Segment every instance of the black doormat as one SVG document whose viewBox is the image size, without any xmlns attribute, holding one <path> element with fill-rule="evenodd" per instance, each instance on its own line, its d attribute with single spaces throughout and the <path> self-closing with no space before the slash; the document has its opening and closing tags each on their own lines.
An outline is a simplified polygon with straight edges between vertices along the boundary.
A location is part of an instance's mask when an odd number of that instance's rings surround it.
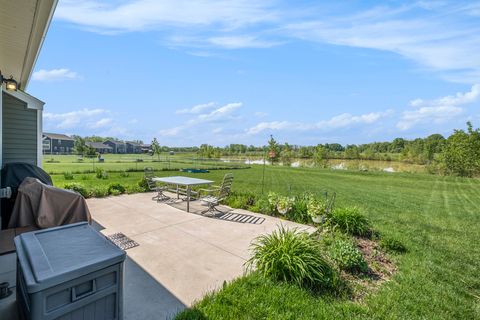
<svg viewBox="0 0 480 320">
<path fill-rule="evenodd" d="M 139 246 L 139 244 L 126 236 L 122 233 L 115 233 L 111 235 L 108 235 L 107 238 L 117 246 L 123 250 L 126 250 Z"/>
</svg>

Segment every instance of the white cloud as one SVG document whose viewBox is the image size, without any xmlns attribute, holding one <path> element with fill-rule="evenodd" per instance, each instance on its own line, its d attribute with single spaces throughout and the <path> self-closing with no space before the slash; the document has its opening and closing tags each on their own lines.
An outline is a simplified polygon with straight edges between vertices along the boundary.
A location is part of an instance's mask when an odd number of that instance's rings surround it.
<svg viewBox="0 0 480 320">
<path fill-rule="evenodd" d="M 291 128 L 295 126 L 293 123 L 286 121 L 273 121 L 271 122 L 263 122 L 259 123 L 253 127 L 252 127 L 247 130 L 247 134 L 251 135 L 260 133 L 261 132 L 267 130 L 280 130 L 287 129 Z"/>
<path fill-rule="evenodd" d="M 108 33 L 128 32 L 159 29 L 161 30 L 170 27 L 183 28 L 181 27 L 196 28 L 214 26 L 220 30 L 231 30 L 257 23 L 277 20 L 277 13 L 271 9 L 271 1 L 263 1 L 233 0 L 227 1 L 205 0 L 194 1 L 182 0 L 138 0 L 126 2 L 121 2 L 115 5 L 93 0 L 87 1 L 70 1 L 60 1 L 54 17 L 88 28 L 93 31 Z"/>
<path fill-rule="evenodd" d="M 246 130 L 246 134 L 253 135 L 268 130 L 280 130 L 303 131 L 319 130 L 320 131 L 327 131 L 340 128 L 348 128 L 352 126 L 366 124 L 371 124 L 393 113 L 392 109 L 384 112 L 374 112 L 357 116 L 346 113 L 335 116 L 327 120 L 322 120 L 315 123 L 292 122 L 286 121 L 282 121 L 262 122 Z"/>
<path fill-rule="evenodd" d="M 159 31 L 168 45 L 202 49 L 213 47 L 227 49 L 250 48 L 269 48 L 295 39 L 346 46 L 366 48 L 393 52 L 437 72 L 447 80 L 471 83 L 480 82 L 480 61 L 477 54 L 480 50 L 478 36 L 479 26 L 474 17 L 480 15 L 480 6 L 476 3 L 419 1 L 395 6 L 382 5 L 354 11 L 347 5 L 289 4 L 276 0 L 257 1 L 251 0 L 232 0 L 228 1 L 208 0 L 191 1 L 185 0 L 136 0 L 107 3 L 96 0 L 79 1 L 65 0 L 60 2 L 55 14 L 56 18 L 72 23 L 90 31 L 111 34 L 152 30 Z M 207 50 L 197 50 L 190 53 L 204 56 L 213 54 Z"/>
<path fill-rule="evenodd" d="M 32 78 L 33 80 L 40 81 L 56 81 L 79 79 L 79 76 L 77 73 L 66 68 L 61 68 L 59 69 L 54 69 L 48 70 L 42 69 L 37 71 L 33 73 Z"/>
<path fill-rule="evenodd" d="M 472 103 L 476 101 L 480 98 L 480 84 L 476 84 L 472 86 L 470 91 L 464 93 L 460 92 L 455 95 L 451 95 L 443 97 L 434 100 L 430 100 L 416 99 L 409 102 L 410 106 L 415 107 L 441 106 L 457 106 Z"/>
<path fill-rule="evenodd" d="M 404 111 L 400 120 L 398 121 L 397 126 L 400 130 L 407 130 L 419 124 L 429 124 L 433 123 L 437 124 L 444 123 L 456 117 L 464 112 L 464 108 L 460 107 L 462 105 L 474 103 L 480 98 L 480 84 L 474 84 L 470 91 L 464 93 L 460 92 L 454 95 L 450 95 L 431 100 L 426 100 L 418 98 L 410 101 L 409 105 L 418 109 Z"/>
<path fill-rule="evenodd" d="M 459 107 L 451 106 L 439 106 L 435 107 L 422 107 L 417 110 L 411 111 L 404 111 L 401 120 L 397 123 L 397 127 L 401 130 L 407 130 L 411 128 L 420 123 L 426 123 L 430 124 L 433 123 L 437 124 L 444 123 L 459 115 L 463 113 L 464 109 Z"/>
<path fill-rule="evenodd" d="M 379 7 L 353 14 L 324 17 L 314 20 L 297 22 L 288 24 L 284 29 L 293 36 L 307 41 L 322 42 L 338 45 L 374 49 L 393 52 L 412 60 L 421 65 L 442 73 L 445 78 L 453 80 L 473 81 L 472 76 L 480 72 L 480 60 L 475 53 L 480 52 L 480 41 L 478 41 L 478 24 L 463 23 L 468 12 L 467 8 L 453 4 L 445 6 L 431 6 L 426 13 L 420 4 L 412 4 L 392 8 L 386 7 Z M 462 80 L 460 75 L 469 75 L 468 79 Z M 480 82 L 480 77 L 475 79 Z"/>
<path fill-rule="evenodd" d="M 196 105 L 190 108 L 182 109 L 176 111 L 177 114 L 197 114 L 202 112 L 203 111 L 213 108 L 215 105 L 215 103 L 214 102 L 210 102 L 208 103 Z"/>
<path fill-rule="evenodd" d="M 88 125 L 90 129 L 91 128 L 94 129 L 103 128 L 111 125 L 113 121 L 111 118 L 103 118 L 99 120 L 92 123 Z"/>
<path fill-rule="evenodd" d="M 224 36 L 212 37 L 208 39 L 208 42 L 216 46 L 223 48 L 229 49 L 252 48 L 268 48 L 282 44 L 281 42 L 273 41 L 262 40 L 254 36 L 248 35 L 241 36 Z"/>
<path fill-rule="evenodd" d="M 44 120 L 45 120 L 51 125 L 56 128 L 64 129 L 71 128 L 78 126 L 86 121 L 94 118 L 100 115 L 106 114 L 109 112 L 104 109 L 86 109 L 88 108 L 79 110 L 65 113 L 51 113 L 47 112 L 43 113 Z"/>
<path fill-rule="evenodd" d="M 230 103 L 218 108 L 214 110 L 209 113 L 203 114 L 198 115 L 198 117 L 189 121 L 190 124 L 194 124 L 215 121 L 222 120 L 229 116 L 231 113 L 242 106 L 242 103 L 237 102 L 235 103 Z"/>
<path fill-rule="evenodd" d="M 208 104 L 195 106 L 189 109 L 180 110 L 184 113 L 196 114 L 194 118 L 189 119 L 188 121 L 181 125 L 171 128 L 161 130 L 159 134 L 163 136 L 175 136 L 187 129 L 190 129 L 195 127 L 199 127 L 199 125 L 205 126 L 205 124 L 210 123 L 224 122 L 229 121 L 234 118 L 231 114 L 243 105 L 239 101 L 234 103 L 230 103 L 220 107 L 213 105 Z M 207 110 L 213 108 L 213 110 L 209 112 L 197 114 L 199 112 Z"/>
<path fill-rule="evenodd" d="M 329 120 L 321 121 L 316 124 L 316 127 L 320 129 L 322 128 L 326 128 L 330 129 L 335 128 L 342 128 L 357 124 L 371 124 L 388 115 L 393 111 L 389 110 L 385 112 L 374 112 L 357 116 L 346 113 L 333 117 Z"/>
<path fill-rule="evenodd" d="M 259 112 L 255 112 L 254 115 L 259 118 L 262 118 L 267 116 L 269 114 L 265 112 L 257 111 Z"/>
</svg>

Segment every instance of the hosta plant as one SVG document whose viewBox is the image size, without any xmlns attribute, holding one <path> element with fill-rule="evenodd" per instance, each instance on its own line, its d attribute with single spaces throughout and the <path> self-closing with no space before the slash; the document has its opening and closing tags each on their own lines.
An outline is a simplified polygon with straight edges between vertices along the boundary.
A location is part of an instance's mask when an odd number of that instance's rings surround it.
<svg viewBox="0 0 480 320">
<path fill-rule="evenodd" d="M 284 215 L 291 210 L 293 205 L 295 201 L 295 198 L 291 197 L 281 196 L 280 195 L 277 199 L 276 207 L 278 212 L 283 215 Z"/>
<path fill-rule="evenodd" d="M 324 219 L 327 213 L 327 206 L 325 201 L 312 197 L 311 197 L 308 202 L 307 207 L 307 211 L 313 222 L 318 223 L 322 222 Z"/>
</svg>

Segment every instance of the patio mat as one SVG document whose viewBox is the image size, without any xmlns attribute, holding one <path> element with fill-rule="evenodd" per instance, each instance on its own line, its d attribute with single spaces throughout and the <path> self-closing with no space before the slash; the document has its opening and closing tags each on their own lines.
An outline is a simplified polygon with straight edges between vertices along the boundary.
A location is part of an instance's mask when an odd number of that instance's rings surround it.
<svg viewBox="0 0 480 320">
<path fill-rule="evenodd" d="M 131 248 L 139 246 L 139 244 L 134 241 L 126 236 L 122 233 L 114 233 L 114 234 L 106 236 L 107 238 L 117 246 L 123 250 L 127 250 Z"/>
<path fill-rule="evenodd" d="M 198 201 L 192 201 L 190 204 L 190 213 L 200 215 L 205 217 L 223 220 L 233 222 L 241 223 L 258 224 L 262 224 L 265 220 L 265 218 L 253 215 L 233 212 L 233 209 L 225 206 L 220 206 L 216 207 L 221 211 L 216 213 L 213 215 L 208 213 L 204 214 L 201 213 L 207 208 L 204 206 L 200 205 Z M 167 203 L 167 204 L 173 207 L 181 210 L 186 212 L 186 202 L 182 201 L 181 202 Z"/>
<path fill-rule="evenodd" d="M 230 212 L 226 212 L 228 213 L 219 213 L 219 214 L 215 216 L 215 218 L 223 220 L 242 223 L 257 224 L 262 224 L 265 220 L 265 218 L 246 214 Z"/>
</svg>

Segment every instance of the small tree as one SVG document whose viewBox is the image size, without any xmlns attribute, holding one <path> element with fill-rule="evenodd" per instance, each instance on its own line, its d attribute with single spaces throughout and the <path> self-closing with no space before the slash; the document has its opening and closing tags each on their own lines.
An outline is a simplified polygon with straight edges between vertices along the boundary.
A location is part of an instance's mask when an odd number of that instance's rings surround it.
<svg viewBox="0 0 480 320">
<path fill-rule="evenodd" d="M 442 160 L 448 173 L 457 175 L 470 177 L 479 173 L 480 171 L 480 129 L 473 129 L 472 125 L 469 121 L 467 124 L 467 132 L 460 130 L 455 130 L 453 134 L 447 139 L 442 155 Z"/>
<path fill-rule="evenodd" d="M 326 167 L 328 162 L 328 151 L 321 145 L 317 145 L 314 152 L 313 157 L 314 162 L 315 166 L 322 167 Z"/>
<path fill-rule="evenodd" d="M 278 160 L 280 156 L 280 149 L 278 144 L 271 134 L 268 143 L 268 156 L 270 159 L 272 164 L 273 164 L 278 161 Z"/>
<path fill-rule="evenodd" d="M 159 160 L 160 160 L 160 156 L 162 149 L 159 143 L 156 138 L 153 138 L 152 142 L 151 143 L 151 150 L 152 148 L 153 155 L 157 155 L 158 159 Z"/>
<path fill-rule="evenodd" d="M 285 143 L 283 150 L 281 152 L 281 161 L 284 166 L 291 166 L 294 156 L 293 151 L 291 147 L 288 143 Z"/>
<path fill-rule="evenodd" d="M 75 153 L 77 153 L 79 155 L 84 155 L 86 152 L 86 148 L 87 148 L 86 144 L 85 139 L 79 136 L 75 136 L 74 139 L 74 147 Z"/>
</svg>

